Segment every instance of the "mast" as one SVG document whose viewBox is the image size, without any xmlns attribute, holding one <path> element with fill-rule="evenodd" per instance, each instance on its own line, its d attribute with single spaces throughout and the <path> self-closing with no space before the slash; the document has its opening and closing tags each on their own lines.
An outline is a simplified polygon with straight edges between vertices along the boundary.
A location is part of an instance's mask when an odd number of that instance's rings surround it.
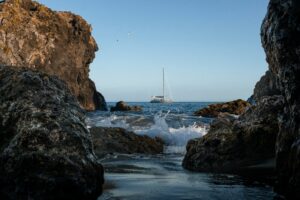
<svg viewBox="0 0 300 200">
<path fill-rule="evenodd" d="M 164 67 L 163 69 L 163 102 L 165 99 L 165 82 L 164 71 Z"/>
</svg>

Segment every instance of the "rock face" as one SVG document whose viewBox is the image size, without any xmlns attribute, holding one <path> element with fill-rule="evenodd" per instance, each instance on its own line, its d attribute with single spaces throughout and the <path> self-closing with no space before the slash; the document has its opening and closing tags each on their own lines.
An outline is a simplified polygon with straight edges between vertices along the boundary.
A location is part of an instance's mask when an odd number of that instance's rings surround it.
<svg viewBox="0 0 300 200">
<path fill-rule="evenodd" d="M 257 84 L 254 91 L 254 97 L 258 104 L 250 109 L 237 120 L 230 122 L 218 122 L 218 125 L 214 125 L 207 135 L 202 138 L 190 142 L 187 148 L 188 151 L 183 163 L 183 166 L 189 169 L 200 171 L 219 171 L 224 168 L 231 172 L 237 168 L 232 165 L 237 163 L 237 167 L 243 167 L 244 160 L 249 161 L 253 157 L 255 162 L 272 156 L 273 149 L 276 160 L 276 168 L 278 175 L 278 183 L 275 189 L 290 199 L 300 199 L 300 99 L 300 1 L 294 0 L 270 0 L 267 14 L 263 22 L 261 32 L 262 43 L 266 53 L 269 66 L 269 70 L 263 78 Z"/>
<path fill-rule="evenodd" d="M 86 127 L 84 120 L 84 114 L 76 100 L 62 81 L 53 76 L 38 72 L 34 72 L 23 68 L 16 69 L 9 67 L 0 66 L 0 178 L 0 199 L 31 199 L 35 200 L 42 199 L 52 200 L 57 199 L 95 199 L 102 193 L 103 175 L 103 167 L 98 163 L 94 153 L 90 134 Z"/>
<path fill-rule="evenodd" d="M 82 108 L 87 110 L 106 109 L 106 104 L 102 95 L 97 92 L 94 84 L 89 78 L 89 65 L 92 61 L 98 48 L 94 39 L 91 35 L 91 28 L 84 19 L 69 12 L 55 12 L 44 6 L 30 0 L 7 0 L 3 3 L 0 3 L 0 65 L 4 65 L 18 67 L 25 67 L 41 71 L 50 75 L 55 75 L 66 82 L 73 95 L 76 96 Z"/>
<path fill-rule="evenodd" d="M 183 161 L 183 166 L 186 168 L 194 171 L 242 173 L 244 171 L 250 166 L 259 164 L 275 157 L 275 143 L 278 130 L 278 122 L 276 114 L 278 112 L 282 109 L 283 99 L 281 96 L 274 96 L 270 97 L 265 97 L 256 107 L 252 107 L 248 110 L 236 120 L 225 116 L 214 120 L 208 133 L 201 138 L 189 141 L 187 148 L 187 152 Z"/>
<path fill-rule="evenodd" d="M 153 139 L 147 136 L 143 136 L 137 135 L 135 133 L 127 131 L 121 128 L 110 128 L 98 127 L 94 127 L 90 129 L 92 135 L 95 152 L 98 157 L 102 157 L 107 154 L 118 153 L 123 153 L 130 154 L 135 153 L 154 154 L 158 154 L 163 153 L 163 149 L 164 143 L 160 138 L 155 138 Z"/>
<path fill-rule="evenodd" d="M 276 163 L 279 176 L 279 183 L 277 190 L 294 199 L 300 199 L 300 113 L 300 29 L 300 1 L 294 0 L 278 1 L 280 0 L 271 0 L 268 8 L 268 12 L 263 22 L 261 35 L 262 37 L 262 43 L 266 53 L 270 70 L 277 78 L 280 92 L 283 94 L 285 107 L 284 108 L 284 112 L 280 114 L 280 125 L 279 132 L 276 144 Z"/>
<path fill-rule="evenodd" d="M 246 101 L 240 99 L 233 101 L 224 103 L 216 104 L 212 104 L 210 105 L 206 108 L 201 109 L 195 112 L 195 116 L 196 115 L 204 117 L 208 117 L 212 118 L 217 117 L 221 113 L 227 113 L 232 114 L 239 115 L 245 112 L 248 107 L 250 107 L 250 103 L 249 103 Z"/>
<path fill-rule="evenodd" d="M 124 101 L 119 101 L 121 102 L 117 102 L 115 107 L 111 107 L 111 110 L 112 112 L 117 111 L 142 111 L 142 107 L 138 106 L 131 106 L 127 105 Z"/>
<path fill-rule="evenodd" d="M 255 86 L 254 91 L 253 97 L 255 101 L 255 102 L 259 102 L 261 99 L 262 98 L 266 96 L 279 95 L 281 94 L 280 91 L 278 87 L 278 81 L 275 75 L 276 74 L 274 74 L 268 70 L 265 74 L 265 75 L 261 77 L 260 81 L 257 82 Z"/>
</svg>

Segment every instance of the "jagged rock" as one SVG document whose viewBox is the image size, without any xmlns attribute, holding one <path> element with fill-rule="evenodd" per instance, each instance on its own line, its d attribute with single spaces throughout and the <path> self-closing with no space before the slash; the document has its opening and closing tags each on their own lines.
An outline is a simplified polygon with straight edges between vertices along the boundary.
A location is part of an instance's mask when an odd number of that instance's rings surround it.
<svg viewBox="0 0 300 200">
<path fill-rule="evenodd" d="M 251 106 L 251 104 L 246 101 L 239 99 L 234 101 L 229 102 L 216 104 L 212 104 L 205 108 L 199 110 L 195 112 L 195 115 L 204 117 L 208 117 L 212 118 L 216 117 L 221 113 L 227 113 L 232 114 L 239 115 L 245 112 L 247 108 Z"/>
<path fill-rule="evenodd" d="M 265 75 L 261 77 L 261 78 L 256 84 L 254 89 L 253 98 L 255 101 L 256 102 L 260 101 L 260 99 L 266 96 L 279 95 L 281 94 L 278 88 L 278 82 L 276 77 L 273 73 L 268 70 L 269 71 L 266 71 Z"/>
<path fill-rule="evenodd" d="M 103 170 L 94 153 L 90 134 L 84 121 L 84 113 L 75 99 L 65 84 L 57 78 L 43 73 L 31 71 L 27 69 L 7 67 L 0 66 L 0 184 L 0 199 L 28 199 L 37 200 L 72 199 L 77 200 L 88 199 L 95 200 L 102 193 L 103 175 Z"/>
<path fill-rule="evenodd" d="M 67 12 L 56 12 L 34 1 L 28 0 L 8 0 L 0 4 L 0 65 L 5 65 L 17 67 L 25 67 L 41 71 L 50 75 L 55 75 L 66 82 L 73 95 L 75 95 L 83 108 L 87 110 L 106 109 L 106 104 L 102 95 L 97 92 L 94 84 L 89 78 L 89 65 L 92 61 L 98 48 L 94 39 L 91 35 L 91 27 L 84 19 L 77 15 Z"/>
<path fill-rule="evenodd" d="M 300 1 L 294 0 L 270 0 L 267 14 L 263 22 L 261 30 L 262 43 L 266 53 L 269 66 L 269 71 L 255 87 L 254 95 L 257 101 L 257 106 L 250 109 L 237 120 L 231 123 L 220 125 L 215 129 L 212 128 L 207 135 L 202 138 L 190 142 L 187 148 L 188 151 L 183 164 L 186 168 L 194 170 L 208 170 L 214 171 L 229 166 L 229 171 L 234 167 L 226 159 L 231 158 L 235 161 L 238 156 L 243 155 L 243 159 L 247 159 L 256 154 L 262 150 L 268 152 L 266 155 L 271 155 L 269 151 L 275 149 L 276 163 L 276 169 L 278 173 L 278 182 L 276 187 L 276 191 L 282 193 L 289 199 L 300 199 L 300 101 L 300 5 Z M 235 151 L 247 149 L 253 146 L 251 154 L 240 154 Z M 248 134 L 251 129 L 255 130 L 258 129 L 258 134 Z M 257 147 L 252 145 L 249 139 L 256 142 L 259 146 Z M 266 140 L 268 143 L 268 148 L 258 144 L 264 144 Z M 240 146 L 240 141 L 243 141 L 244 147 Z M 252 136 L 248 139 L 244 139 L 247 135 Z M 225 145 L 228 150 L 224 149 Z M 200 155 L 204 155 L 203 159 Z"/>
<path fill-rule="evenodd" d="M 183 161 L 183 166 L 189 170 L 211 172 L 220 172 L 241 173 L 250 166 L 259 164 L 275 157 L 275 145 L 278 129 L 278 122 L 276 113 L 280 112 L 282 108 L 283 102 L 282 96 L 273 96 L 271 97 L 266 97 L 256 106 L 249 109 L 237 119 L 231 117 L 225 116 L 220 117 L 214 120 L 208 133 L 201 138 L 189 141 L 187 148 L 187 152 Z"/>
<path fill-rule="evenodd" d="M 142 111 L 142 107 L 138 106 L 131 106 L 127 105 L 124 101 L 119 101 L 121 102 L 117 102 L 115 107 L 111 107 L 111 109 L 110 109 L 112 112 L 117 111 Z"/>
<path fill-rule="evenodd" d="M 277 189 L 277 191 L 281 192 L 291 199 L 300 199 L 300 113 L 300 29 L 300 1 L 296 0 L 287 0 L 283 1 L 275 0 L 270 0 L 267 14 L 263 22 L 261 35 L 262 37 L 262 43 L 266 53 L 270 71 L 277 76 L 279 89 L 284 96 L 285 104 L 284 111 L 280 116 L 280 125 L 278 137 L 276 144 L 276 163 L 279 176 L 279 183 Z"/>
<path fill-rule="evenodd" d="M 131 154 L 135 153 L 152 154 L 158 154 L 163 153 L 163 149 L 164 143 L 160 138 L 151 138 L 145 135 L 138 135 L 134 133 L 121 128 L 115 128 L 95 127 L 91 127 L 90 131 L 92 135 L 95 152 L 98 157 L 102 157 L 108 154 L 119 153 Z"/>
</svg>

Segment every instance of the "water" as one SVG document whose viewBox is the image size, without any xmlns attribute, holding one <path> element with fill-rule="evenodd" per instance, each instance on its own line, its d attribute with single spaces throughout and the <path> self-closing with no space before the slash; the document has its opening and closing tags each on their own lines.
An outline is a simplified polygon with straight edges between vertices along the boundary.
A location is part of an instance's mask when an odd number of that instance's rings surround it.
<svg viewBox="0 0 300 200">
<path fill-rule="evenodd" d="M 140 103 L 127 103 L 130 105 L 136 105 L 144 107 L 142 112 L 98 112 L 90 113 L 87 121 L 89 126 L 119 127 L 121 127 L 134 132 L 140 135 L 147 135 L 151 137 L 157 136 L 163 139 L 166 143 L 166 153 L 179 153 L 184 154 L 187 141 L 191 139 L 200 137 L 206 134 L 212 119 L 199 117 L 193 115 L 193 112 L 200 108 L 207 106 L 210 103 L 182 103 L 162 104 Z M 115 105 L 115 103 L 108 103 L 108 107 Z"/>
<path fill-rule="evenodd" d="M 187 171 L 182 168 L 181 164 L 185 151 L 186 144 L 189 139 L 201 137 L 206 134 L 209 128 L 209 124 L 212 119 L 193 116 L 193 112 L 200 108 L 207 106 L 209 103 L 183 103 L 161 104 L 138 103 L 129 103 L 129 105 L 138 105 L 143 107 L 143 112 L 97 112 L 89 113 L 87 121 L 89 126 L 121 127 L 133 131 L 138 134 L 145 135 L 152 137 L 158 136 L 162 138 L 166 143 L 164 154 L 160 155 L 124 155 L 120 154 L 116 155 L 110 155 L 101 160 L 105 168 L 105 175 L 106 183 L 104 193 L 98 200 L 129 199 L 127 200 L 144 199 L 201 199 L 205 200 L 234 199 L 260 199 L 264 200 L 271 199 L 275 196 L 271 186 L 258 182 L 254 182 L 238 176 L 221 174 L 196 173 Z M 108 106 L 112 106 L 116 103 L 108 103 Z"/>
</svg>

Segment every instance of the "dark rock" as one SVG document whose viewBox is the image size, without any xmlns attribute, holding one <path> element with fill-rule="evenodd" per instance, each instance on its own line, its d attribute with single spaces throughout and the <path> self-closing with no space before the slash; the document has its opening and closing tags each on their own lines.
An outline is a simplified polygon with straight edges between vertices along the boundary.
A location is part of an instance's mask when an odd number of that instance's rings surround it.
<svg viewBox="0 0 300 200">
<path fill-rule="evenodd" d="M 17 67 L 25 67 L 43 72 L 52 75 L 56 75 L 66 83 L 74 96 L 76 96 L 82 108 L 89 110 L 93 110 L 97 109 L 106 110 L 106 104 L 102 95 L 98 95 L 94 84 L 89 78 L 89 65 L 94 59 L 95 53 L 98 49 L 97 45 L 91 34 L 91 26 L 82 18 L 69 12 L 56 12 L 34 1 L 28 0 L 8 0 L 0 4 L 0 65 L 5 65 Z"/>
<path fill-rule="evenodd" d="M 214 120 L 208 133 L 201 138 L 189 141 L 187 148 L 187 152 L 183 161 L 183 166 L 189 170 L 211 172 L 220 172 L 241 173 L 250 166 L 259 164 L 275 157 L 275 145 L 278 129 L 278 121 L 275 113 L 279 112 L 282 108 L 283 102 L 283 98 L 280 96 L 274 96 L 270 97 L 265 97 L 256 107 L 252 107 L 237 119 L 225 115 Z"/>
<path fill-rule="evenodd" d="M 251 95 L 247 100 L 247 102 L 251 104 L 251 105 L 255 105 L 256 103 L 255 98 L 254 100 L 254 95 Z"/>
<path fill-rule="evenodd" d="M 199 110 L 195 112 L 195 115 L 204 117 L 208 117 L 212 118 L 216 117 L 221 113 L 227 113 L 232 114 L 239 115 L 245 112 L 247 108 L 251 106 L 251 104 L 246 101 L 239 99 L 234 101 L 229 102 L 216 104 L 212 104 L 205 108 Z"/>
<path fill-rule="evenodd" d="M 142 107 L 138 106 L 131 106 L 127 105 L 124 101 L 119 101 L 121 102 L 117 102 L 115 107 L 111 107 L 111 109 L 110 109 L 112 112 L 117 111 L 142 111 Z"/>
<path fill-rule="evenodd" d="M 284 97 L 285 105 L 284 110 L 280 115 L 280 124 L 278 138 L 276 144 L 276 165 L 279 175 L 279 183 L 276 189 L 284 194 L 289 198 L 294 199 L 300 199 L 300 113 L 300 1 L 294 0 L 288 0 L 282 1 L 274 0 L 270 0 L 267 14 L 263 22 L 261 35 L 262 39 L 262 43 L 266 53 L 270 71 L 278 78 L 278 86 L 280 91 Z"/>
<path fill-rule="evenodd" d="M 94 153 L 90 134 L 86 127 L 84 119 L 84 113 L 75 99 L 68 89 L 64 82 L 53 76 L 21 68 L 17 69 L 10 67 L 6 67 L 0 66 L 0 178 L 0 199 L 30 199 L 37 200 L 72 199 L 76 200 L 89 199 L 96 199 L 102 193 L 103 175 L 103 169 L 100 163 L 98 163 Z"/>
<path fill-rule="evenodd" d="M 261 77 L 260 81 L 257 82 L 254 89 L 253 99 L 257 102 L 261 100 L 260 99 L 266 96 L 279 95 L 281 94 L 278 88 L 278 83 L 276 76 L 268 70 L 269 71 L 266 71 L 265 75 Z"/>
<path fill-rule="evenodd" d="M 102 157 L 106 155 L 106 154 L 119 153 L 131 154 L 135 153 L 152 154 L 158 154 L 163 153 L 163 149 L 164 143 L 160 138 L 151 138 L 145 135 L 138 135 L 134 133 L 121 128 L 115 128 L 95 127 L 91 127 L 90 131 L 92 135 L 94 147 L 95 152 L 98 157 Z"/>
<path fill-rule="evenodd" d="M 272 155 L 272 151 L 275 150 L 276 164 L 276 168 L 278 175 L 278 183 L 275 190 L 283 194 L 289 199 L 300 199 L 300 99 L 300 1 L 294 0 L 270 0 L 267 14 L 262 24 L 261 33 L 262 43 L 266 53 L 269 66 L 269 70 L 263 78 L 258 82 L 254 91 L 254 95 L 257 105 L 251 108 L 236 121 L 222 125 L 218 125 L 216 129 L 212 128 L 207 135 L 201 139 L 194 140 L 190 142 L 187 148 L 188 151 L 183 164 L 186 168 L 201 171 L 216 171 L 221 170 L 223 166 L 230 171 L 236 168 L 230 163 L 234 163 L 238 160 L 237 166 L 242 166 L 239 160 L 246 161 L 253 157 L 256 161 Z"/>
</svg>

